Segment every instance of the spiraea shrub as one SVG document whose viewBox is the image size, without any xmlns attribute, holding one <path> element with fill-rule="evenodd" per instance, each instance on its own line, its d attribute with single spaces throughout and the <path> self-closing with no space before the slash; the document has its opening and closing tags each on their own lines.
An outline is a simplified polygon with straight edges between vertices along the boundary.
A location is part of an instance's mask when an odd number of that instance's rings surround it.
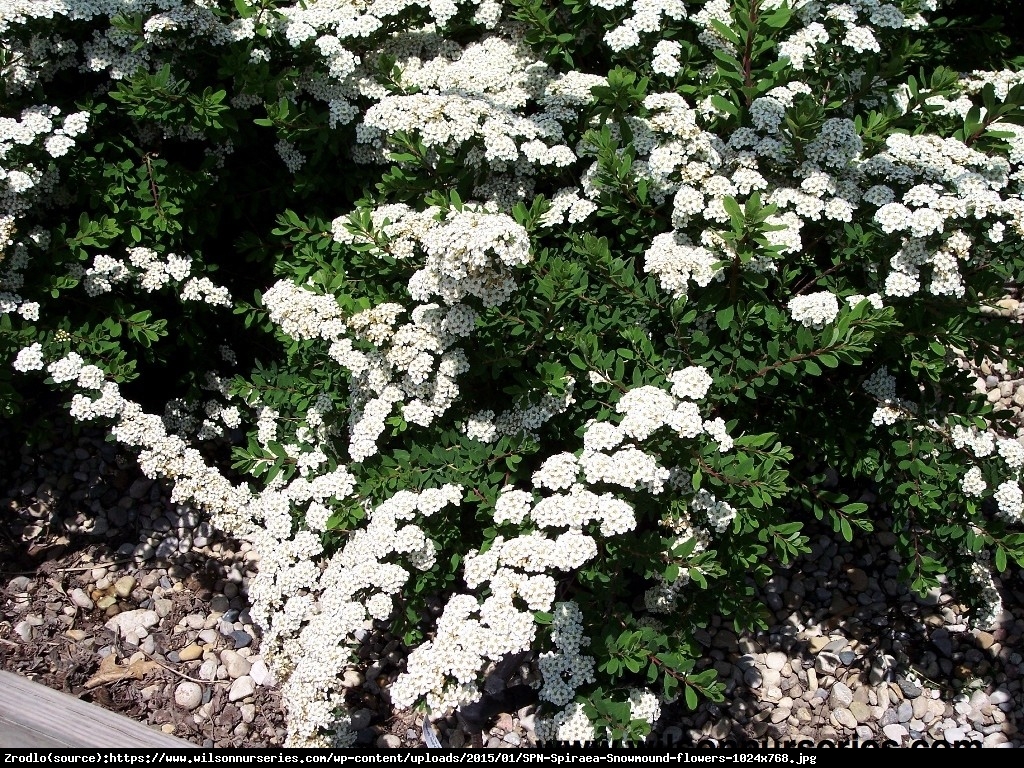
<svg viewBox="0 0 1024 768">
<path fill-rule="evenodd" d="M 406 639 L 408 662 L 389 690 L 393 705 L 442 712 L 474 700 L 490 664 L 529 650 L 540 673 L 538 735 L 557 739 L 643 738 L 667 702 L 722 698 L 713 671 L 701 671 L 695 632 L 717 614 L 746 629 L 763 622 L 754 584 L 808 549 L 804 525 L 817 518 L 845 540 L 889 526 L 909 585 L 923 592 L 946 577 L 986 626 L 1001 612 L 995 576 L 1024 563 L 1022 446 L 1010 423 L 953 363 L 955 355 L 1017 359 L 1017 325 L 985 311 L 1023 271 L 1024 80 L 1013 41 L 993 15 L 927 0 L 430 0 L 233 0 L 12 0 L 1 4 L 0 341 L 9 361 L 0 381 L 8 414 L 30 411 L 43 380 L 79 418 L 108 424 L 112 438 L 136 450 L 144 473 L 173 481 L 173 500 L 205 508 L 220 529 L 254 543 L 262 558 L 248 595 L 288 709 L 290 745 L 352 743 L 339 678 L 357 660 L 357 631 L 381 621 Z M 870 487 L 886 510 L 859 500 Z M 986 29 L 969 56 L 961 42 Z"/>
</svg>

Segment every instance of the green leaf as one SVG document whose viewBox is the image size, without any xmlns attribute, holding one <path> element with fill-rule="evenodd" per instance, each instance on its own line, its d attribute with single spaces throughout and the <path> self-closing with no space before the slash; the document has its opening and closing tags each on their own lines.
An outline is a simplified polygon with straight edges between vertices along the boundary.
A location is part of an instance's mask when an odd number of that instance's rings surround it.
<svg viewBox="0 0 1024 768">
<path fill-rule="evenodd" d="M 760 22 L 774 29 L 780 29 L 788 23 L 792 15 L 792 10 L 784 5 L 773 13 L 761 18 Z"/>
<path fill-rule="evenodd" d="M 1007 568 L 1007 559 L 1006 550 L 1002 547 L 997 547 L 995 553 L 994 562 L 997 572 L 1003 573 Z"/>
<path fill-rule="evenodd" d="M 846 518 L 840 518 L 840 531 L 845 541 L 852 542 L 853 536 L 852 528 L 849 522 Z"/>
<path fill-rule="evenodd" d="M 743 211 L 734 197 L 730 196 L 725 196 L 722 200 L 723 207 L 733 221 L 744 221 L 745 219 Z"/>
<path fill-rule="evenodd" d="M 716 94 L 711 96 L 711 104 L 718 110 L 734 117 L 738 117 L 739 110 L 736 104 L 720 95 Z"/>
<path fill-rule="evenodd" d="M 734 307 L 730 306 L 717 311 L 715 317 L 716 323 L 721 330 L 728 330 L 731 326 L 735 312 Z"/>
<path fill-rule="evenodd" d="M 698 697 L 696 692 L 690 685 L 685 685 L 684 688 L 686 704 L 689 709 L 694 710 L 698 707 Z"/>
</svg>

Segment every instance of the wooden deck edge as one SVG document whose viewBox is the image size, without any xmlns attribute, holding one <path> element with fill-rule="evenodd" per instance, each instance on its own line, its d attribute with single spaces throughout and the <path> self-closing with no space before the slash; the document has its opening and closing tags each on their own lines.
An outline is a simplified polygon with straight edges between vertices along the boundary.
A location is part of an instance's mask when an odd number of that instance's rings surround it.
<svg viewBox="0 0 1024 768">
<path fill-rule="evenodd" d="M 137 722 L 129 718 L 11 673 L 0 671 L 0 747 L 36 748 L 41 747 L 146 748 L 199 748 L 193 744 Z"/>
</svg>

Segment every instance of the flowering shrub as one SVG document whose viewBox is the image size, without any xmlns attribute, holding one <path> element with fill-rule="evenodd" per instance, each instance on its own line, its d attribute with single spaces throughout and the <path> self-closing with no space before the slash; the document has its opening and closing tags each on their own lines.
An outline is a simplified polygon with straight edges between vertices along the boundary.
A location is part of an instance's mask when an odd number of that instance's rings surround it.
<svg viewBox="0 0 1024 768">
<path fill-rule="evenodd" d="M 1000 613 L 993 573 L 1024 562 L 1022 449 L 1005 414 L 974 396 L 973 381 L 950 364 L 956 352 L 1014 358 L 1020 343 L 1008 321 L 982 312 L 1023 269 L 1024 77 L 991 45 L 982 71 L 943 66 L 955 20 L 927 27 L 938 0 L 656 0 L 309 1 L 25 0 L 0 7 L 5 116 L 0 117 L 0 234 L 3 343 L 16 372 L 35 372 L 67 396 L 76 419 L 106 419 L 114 439 L 136 448 L 145 474 L 174 481 L 173 499 L 205 507 L 219 528 L 253 542 L 262 558 L 248 595 L 288 708 L 290 744 L 352 743 L 339 678 L 357 659 L 355 634 L 374 620 L 391 624 L 411 647 L 406 669 L 389 690 L 394 705 L 440 711 L 475 700 L 488 667 L 510 655 L 532 650 L 540 673 L 541 738 L 643 737 L 669 701 L 722 697 L 713 670 L 698 673 L 696 631 L 717 613 L 746 628 L 762 621 L 751 583 L 809 549 L 801 528 L 813 515 L 846 539 L 890 524 L 911 586 L 926 591 L 945 573 L 988 625 Z M 29 388 L 5 378 L 5 408 L 15 413 Z M 887 515 L 856 497 L 867 486 L 884 495 Z M 425 605 L 439 596 L 445 607 L 435 622 Z"/>
</svg>

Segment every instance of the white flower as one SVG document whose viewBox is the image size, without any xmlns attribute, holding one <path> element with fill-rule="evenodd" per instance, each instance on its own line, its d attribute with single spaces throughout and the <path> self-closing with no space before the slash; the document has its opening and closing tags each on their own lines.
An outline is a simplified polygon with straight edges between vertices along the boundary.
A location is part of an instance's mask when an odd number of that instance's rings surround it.
<svg viewBox="0 0 1024 768">
<path fill-rule="evenodd" d="M 1024 493 L 1016 482 L 1008 480 L 1000 484 L 995 492 L 994 497 L 997 503 L 1000 516 L 1010 522 L 1020 522 L 1024 508 Z"/>
<path fill-rule="evenodd" d="M 63 358 L 50 364 L 47 369 L 56 384 L 77 379 L 80 375 L 83 368 L 84 360 L 79 354 L 72 352 Z"/>
<path fill-rule="evenodd" d="M 40 343 L 35 343 L 20 350 L 13 365 L 16 370 L 23 372 L 42 369 L 44 365 L 44 361 L 42 353 L 42 348 Z"/>
<path fill-rule="evenodd" d="M 788 307 L 794 320 L 809 328 L 820 329 L 826 324 L 832 322 L 839 314 L 839 304 L 835 295 L 827 291 L 821 291 L 806 295 L 796 296 L 789 301 Z"/>
<path fill-rule="evenodd" d="M 567 489 L 575 483 L 580 470 L 579 462 L 573 454 L 567 453 L 561 453 L 548 458 L 533 475 L 532 480 L 535 487 L 544 487 L 554 490 Z"/>
<path fill-rule="evenodd" d="M 980 497 L 987 488 L 987 484 L 984 479 L 981 469 L 977 467 L 971 467 L 961 480 L 961 487 L 965 494 L 975 497 Z"/>
<path fill-rule="evenodd" d="M 673 373 L 668 378 L 673 385 L 671 391 L 674 396 L 683 399 L 700 400 L 704 398 L 713 382 L 712 378 L 704 368 L 699 366 L 692 366 Z"/>
<path fill-rule="evenodd" d="M 526 491 L 513 489 L 503 491 L 496 500 L 494 510 L 494 518 L 496 523 L 510 522 L 514 524 L 520 524 L 526 517 L 530 510 L 533 500 L 533 495 Z"/>
<path fill-rule="evenodd" d="M 31 321 L 37 321 L 39 318 L 39 313 L 40 305 L 36 302 L 23 302 L 18 308 L 18 313 L 25 319 Z"/>
<path fill-rule="evenodd" d="M 84 365 L 77 376 L 77 385 L 82 388 L 96 390 L 101 389 L 105 381 L 105 374 L 103 370 L 94 365 Z"/>
<path fill-rule="evenodd" d="M 997 443 L 997 449 L 999 454 L 1008 466 L 1013 470 L 1018 470 L 1024 467 L 1024 446 L 1018 440 L 1010 439 L 999 439 Z"/>
</svg>

